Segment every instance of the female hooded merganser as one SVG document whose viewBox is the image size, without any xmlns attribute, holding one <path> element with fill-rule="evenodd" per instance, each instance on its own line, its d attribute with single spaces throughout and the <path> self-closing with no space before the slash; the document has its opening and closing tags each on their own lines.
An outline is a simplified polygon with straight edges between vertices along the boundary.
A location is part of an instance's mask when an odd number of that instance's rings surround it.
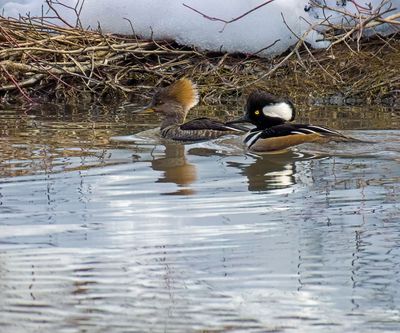
<svg viewBox="0 0 400 333">
<path fill-rule="evenodd" d="M 310 142 L 325 143 L 330 141 L 343 142 L 359 141 L 359 140 L 346 136 L 335 130 L 326 127 L 307 124 L 301 124 L 287 123 L 294 120 L 295 116 L 295 108 L 291 101 L 273 95 L 263 91 L 254 91 L 248 97 L 245 109 L 245 115 L 239 119 L 226 123 L 229 125 L 246 122 L 257 126 L 245 135 L 244 142 L 249 150 L 255 152 L 267 152 L 281 150 L 304 143 Z"/>
<path fill-rule="evenodd" d="M 199 118 L 186 122 L 185 121 L 188 111 L 198 103 L 199 99 L 198 91 L 195 84 L 190 80 L 185 78 L 181 78 L 174 83 L 167 87 L 159 90 L 155 93 L 150 104 L 145 111 L 150 111 L 162 114 L 163 118 L 160 128 L 160 133 L 163 138 L 181 141 L 197 141 L 213 139 L 220 137 L 227 134 L 241 134 L 246 130 L 238 126 L 231 126 L 217 120 L 206 118 Z"/>
</svg>

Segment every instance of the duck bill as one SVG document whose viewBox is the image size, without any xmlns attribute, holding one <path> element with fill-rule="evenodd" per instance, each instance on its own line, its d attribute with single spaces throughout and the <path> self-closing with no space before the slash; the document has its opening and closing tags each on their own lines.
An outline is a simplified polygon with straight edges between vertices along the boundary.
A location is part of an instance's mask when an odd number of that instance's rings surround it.
<svg viewBox="0 0 400 333">
<path fill-rule="evenodd" d="M 132 112 L 136 114 L 139 113 L 154 113 L 155 111 L 154 107 L 151 105 L 147 105 L 147 106 L 134 109 Z"/>
<path fill-rule="evenodd" d="M 251 123 L 251 121 L 247 115 L 245 115 L 242 117 L 237 119 L 231 120 L 233 121 L 226 122 L 227 125 L 243 123 Z"/>
<path fill-rule="evenodd" d="M 154 108 L 150 107 L 146 107 L 140 112 L 145 113 L 153 113 L 155 112 Z"/>
<path fill-rule="evenodd" d="M 139 109 L 137 112 L 138 113 L 154 113 L 155 111 L 154 106 L 152 104 L 148 104 L 148 105 L 144 107 Z"/>
</svg>

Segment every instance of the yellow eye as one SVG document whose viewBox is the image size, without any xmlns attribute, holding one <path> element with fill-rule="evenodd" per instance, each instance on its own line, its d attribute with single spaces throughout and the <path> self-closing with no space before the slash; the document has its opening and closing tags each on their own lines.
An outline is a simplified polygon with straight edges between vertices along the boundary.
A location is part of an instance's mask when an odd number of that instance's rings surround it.
<svg viewBox="0 0 400 333">
<path fill-rule="evenodd" d="M 257 110 L 253 113 L 257 116 L 261 113 L 259 112 L 261 111 Z"/>
</svg>

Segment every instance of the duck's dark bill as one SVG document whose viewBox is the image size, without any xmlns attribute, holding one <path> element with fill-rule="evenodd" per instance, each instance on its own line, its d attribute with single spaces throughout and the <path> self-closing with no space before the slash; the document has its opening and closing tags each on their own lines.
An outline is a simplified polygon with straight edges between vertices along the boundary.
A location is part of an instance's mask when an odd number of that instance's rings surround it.
<svg viewBox="0 0 400 333">
<path fill-rule="evenodd" d="M 236 119 L 235 119 L 231 121 L 226 122 L 225 124 L 229 126 L 229 125 L 233 124 L 244 123 L 251 123 L 251 121 L 247 116 L 247 115 L 244 116 L 240 118 Z"/>
</svg>

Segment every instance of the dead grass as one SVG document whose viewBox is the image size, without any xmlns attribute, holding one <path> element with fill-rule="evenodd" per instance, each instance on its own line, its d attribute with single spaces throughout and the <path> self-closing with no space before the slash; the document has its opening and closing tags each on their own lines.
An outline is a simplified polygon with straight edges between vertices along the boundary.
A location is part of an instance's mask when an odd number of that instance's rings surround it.
<svg viewBox="0 0 400 333">
<path fill-rule="evenodd" d="M 182 46 L 170 41 L 143 40 L 136 37 L 104 34 L 100 31 L 89 31 L 73 27 L 64 28 L 39 20 L 21 19 L 17 20 L 0 17 L 0 97 L 3 102 L 31 102 L 36 100 L 105 101 L 116 98 L 140 99 L 152 92 L 156 87 L 167 84 L 182 76 L 190 77 L 198 84 L 204 103 L 213 103 L 238 97 L 256 87 L 268 90 L 277 94 L 290 96 L 297 101 L 329 101 L 331 96 L 344 102 L 352 100 L 369 104 L 381 101 L 386 98 L 396 98 L 400 93 L 400 40 L 397 35 L 384 38 L 379 37 L 369 40 L 357 38 L 345 31 L 335 35 L 335 43 L 327 50 L 311 50 L 300 38 L 295 47 L 282 56 L 272 59 L 260 58 L 256 56 L 205 52 Z"/>
</svg>

